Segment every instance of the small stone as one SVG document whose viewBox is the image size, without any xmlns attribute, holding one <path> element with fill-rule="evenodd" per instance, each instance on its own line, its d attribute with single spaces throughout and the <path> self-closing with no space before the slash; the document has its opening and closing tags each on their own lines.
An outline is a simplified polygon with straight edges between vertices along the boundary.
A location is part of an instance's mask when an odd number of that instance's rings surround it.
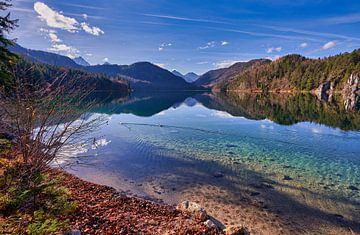
<svg viewBox="0 0 360 235">
<path fill-rule="evenodd" d="M 260 195 L 260 192 L 252 192 L 251 191 L 250 196 L 256 196 Z"/>
<path fill-rule="evenodd" d="M 71 230 L 69 234 L 70 235 L 81 235 L 81 234 L 80 230 Z"/>
<path fill-rule="evenodd" d="M 341 219 L 344 218 L 342 215 L 338 214 L 333 214 L 333 216 L 334 216 Z"/>
<path fill-rule="evenodd" d="M 284 180 L 288 181 L 293 180 L 290 176 L 284 175 L 283 180 Z"/>
<path fill-rule="evenodd" d="M 225 235 L 248 235 L 250 234 L 248 230 L 245 226 L 231 226 L 227 227 L 224 231 Z"/>
<path fill-rule="evenodd" d="M 213 177 L 218 178 L 222 178 L 224 175 L 220 172 L 216 172 L 218 173 L 213 174 Z"/>
<path fill-rule="evenodd" d="M 348 189 L 356 191 L 360 190 L 356 187 L 351 185 L 351 186 L 348 187 Z"/>
<path fill-rule="evenodd" d="M 216 224 L 210 219 L 207 220 L 203 223 L 209 228 L 217 228 Z"/>
</svg>

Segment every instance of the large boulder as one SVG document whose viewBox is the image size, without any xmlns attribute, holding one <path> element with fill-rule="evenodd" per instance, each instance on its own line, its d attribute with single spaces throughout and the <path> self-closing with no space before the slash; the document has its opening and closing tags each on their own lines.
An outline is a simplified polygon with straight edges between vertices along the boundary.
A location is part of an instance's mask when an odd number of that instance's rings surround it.
<svg viewBox="0 0 360 235">
<path fill-rule="evenodd" d="M 360 89 L 360 73 L 355 74 L 354 72 L 347 81 L 343 89 L 342 93 L 344 104 L 346 110 L 359 110 L 360 106 L 360 99 L 359 95 Z"/>
<path fill-rule="evenodd" d="M 194 217 L 200 220 L 201 221 L 205 221 L 208 219 L 208 215 L 205 209 L 203 208 L 198 204 L 194 202 L 186 201 L 184 201 L 177 205 L 176 209 L 180 211 L 188 212 L 194 215 Z"/>
</svg>

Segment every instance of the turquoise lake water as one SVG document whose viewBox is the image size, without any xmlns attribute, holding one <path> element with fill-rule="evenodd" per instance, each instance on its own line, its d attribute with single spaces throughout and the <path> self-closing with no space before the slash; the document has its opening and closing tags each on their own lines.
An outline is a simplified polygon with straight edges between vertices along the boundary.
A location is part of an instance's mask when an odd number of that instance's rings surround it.
<svg viewBox="0 0 360 235">
<path fill-rule="evenodd" d="M 135 97 L 123 103 L 111 102 L 94 110 L 94 115 L 101 115 L 108 121 L 96 133 L 96 146 L 89 146 L 78 153 L 78 159 L 83 165 L 74 167 L 69 171 L 99 183 L 103 183 L 120 188 L 130 182 L 135 186 L 129 188 L 142 195 L 164 197 L 173 196 L 189 189 L 193 184 L 219 184 L 236 192 L 235 186 L 247 182 L 250 186 L 260 182 L 265 182 L 288 195 L 293 200 L 310 207 L 318 207 L 327 213 L 336 213 L 358 224 L 360 220 L 360 177 L 360 131 L 356 129 L 358 113 L 352 113 L 350 118 L 345 118 L 355 123 L 330 127 L 328 123 L 323 124 L 312 116 L 308 120 L 300 121 L 284 125 L 279 122 L 268 119 L 261 108 L 257 108 L 258 113 L 254 113 L 253 107 L 260 104 L 249 104 L 245 107 L 230 106 L 208 95 L 190 95 L 147 96 Z M 150 180 L 161 180 L 161 191 L 150 192 L 145 185 Z M 225 178 L 230 180 L 219 182 L 215 182 L 219 178 Z M 286 116 L 286 105 L 281 115 Z M 305 192 L 305 196 L 299 192 Z M 349 130 L 350 125 L 353 129 Z"/>
</svg>

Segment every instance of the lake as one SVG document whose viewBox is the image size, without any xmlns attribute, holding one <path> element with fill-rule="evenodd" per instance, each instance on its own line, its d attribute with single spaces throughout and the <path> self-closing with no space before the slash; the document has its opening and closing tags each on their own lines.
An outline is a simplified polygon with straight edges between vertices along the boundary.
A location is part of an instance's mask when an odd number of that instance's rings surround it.
<svg viewBox="0 0 360 235">
<path fill-rule="evenodd" d="M 176 204 L 183 200 L 197 201 L 213 216 L 226 225 L 242 223 L 247 225 L 254 233 L 273 234 L 289 233 L 293 234 L 318 233 L 351 234 L 351 231 L 360 232 L 360 113 L 355 111 L 345 111 L 340 102 L 334 101 L 327 103 L 307 94 L 290 95 L 282 94 L 261 95 L 245 94 L 216 95 L 209 93 L 170 93 L 136 94 L 126 100 L 109 100 L 93 109 L 93 115 L 100 115 L 108 121 L 96 133 L 95 144 L 83 147 L 64 162 L 75 161 L 80 163 L 66 169 L 81 178 L 97 183 L 108 185 L 132 195 L 161 200 L 167 203 Z"/>
</svg>

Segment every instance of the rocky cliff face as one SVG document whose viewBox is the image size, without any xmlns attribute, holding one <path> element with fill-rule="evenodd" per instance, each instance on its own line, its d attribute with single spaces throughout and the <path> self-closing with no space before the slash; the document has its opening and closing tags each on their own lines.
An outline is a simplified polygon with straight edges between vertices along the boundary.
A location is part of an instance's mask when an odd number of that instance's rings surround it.
<svg viewBox="0 0 360 235">
<path fill-rule="evenodd" d="M 327 102 L 330 101 L 331 101 L 335 87 L 335 86 L 334 82 L 327 81 L 327 82 L 320 84 L 320 86 L 314 91 L 319 100 L 323 100 Z"/>
<path fill-rule="evenodd" d="M 342 93 L 344 104 L 346 110 L 359 110 L 360 108 L 360 73 L 355 74 L 353 73 L 347 81 L 342 91 Z"/>
</svg>

